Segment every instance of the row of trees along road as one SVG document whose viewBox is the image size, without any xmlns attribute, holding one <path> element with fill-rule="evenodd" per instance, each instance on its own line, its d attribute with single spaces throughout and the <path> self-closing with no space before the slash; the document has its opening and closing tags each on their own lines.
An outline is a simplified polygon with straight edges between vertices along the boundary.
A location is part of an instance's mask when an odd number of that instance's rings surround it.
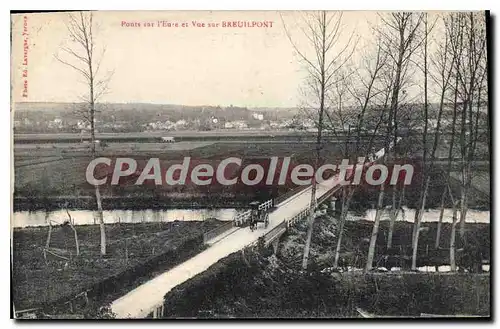
<svg viewBox="0 0 500 329">
<path fill-rule="evenodd" d="M 322 149 L 326 141 L 323 134 L 347 136 L 350 142 L 339 143 L 343 157 L 355 162 L 364 160 L 373 152 L 375 136 L 382 136 L 385 152 L 379 162 L 389 164 L 398 158 L 404 158 L 418 153 L 422 160 L 422 177 L 412 236 L 412 270 L 416 269 L 419 234 L 431 182 L 439 152 L 446 145 L 447 165 L 440 172 L 446 183 L 442 192 L 439 221 L 435 245 L 438 249 L 445 206 L 451 205 L 453 213 L 450 249 L 450 263 L 452 270 L 456 270 L 455 249 L 456 225 L 460 214 L 460 235 L 465 245 L 465 222 L 468 206 L 467 199 L 474 173 L 474 163 L 478 140 L 481 136 L 485 137 L 489 148 L 489 120 L 485 111 L 487 100 L 486 16 L 484 12 L 423 13 L 419 12 L 396 12 L 379 14 L 377 22 L 371 26 L 372 36 L 363 40 L 364 47 L 359 46 L 361 38 L 353 32 L 346 34 L 342 13 L 321 11 L 304 13 L 296 36 L 290 23 L 282 16 L 285 32 L 307 74 L 302 92 L 302 115 L 315 120 L 318 131 L 315 150 L 315 168 L 322 162 Z M 340 192 L 340 213 L 337 223 L 337 243 L 335 252 L 334 267 L 338 266 L 345 220 L 354 194 L 358 191 L 358 186 L 344 185 Z M 379 189 L 375 215 L 365 269 L 370 272 L 374 262 L 376 241 L 384 206 L 385 187 L 383 183 Z M 389 207 L 389 226 L 387 249 L 392 247 L 394 223 L 405 202 L 405 184 L 392 185 L 392 203 Z M 316 182 L 313 177 L 308 230 L 302 265 L 303 269 L 307 269 L 316 207 Z M 453 162 L 458 162 L 460 169 L 460 196 L 449 186 Z M 403 143 L 394 148 L 408 130 L 420 135 L 419 143 Z M 431 119 L 436 121 L 431 127 Z"/>
</svg>

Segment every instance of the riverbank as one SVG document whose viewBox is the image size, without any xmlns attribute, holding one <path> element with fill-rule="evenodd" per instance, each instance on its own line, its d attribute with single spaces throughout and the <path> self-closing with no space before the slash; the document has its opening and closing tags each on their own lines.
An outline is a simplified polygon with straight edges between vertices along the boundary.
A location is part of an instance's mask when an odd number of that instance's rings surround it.
<svg viewBox="0 0 500 329">
<path fill-rule="evenodd" d="M 263 186 L 232 189 L 227 187 L 214 186 L 209 189 L 198 187 L 186 187 L 190 192 L 167 191 L 160 188 L 154 188 L 134 187 L 136 190 L 124 189 L 118 189 L 111 192 L 102 190 L 102 205 L 104 210 L 139 210 L 152 209 L 156 210 L 181 208 L 200 209 L 248 208 L 248 204 L 252 201 L 264 202 L 270 199 L 280 199 L 301 187 L 284 185 L 282 186 Z M 13 211 L 51 211 L 60 209 L 81 210 L 96 210 L 96 201 L 92 191 L 84 193 L 77 192 L 69 195 L 67 189 L 60 193 L 44 192 L 38 188 L 27 192 L 16 188 L 14 195 L 13 206 Z M 468 208 L 484 211 L 490 210 L 491 200 L 489 193 L 489 172 L 482 172 L 476 178 L 472 187 L 468 193 Z M 359 212 L 363 212 L 373 208 L 377 201 L 378 187 L 363 185 L 353 196 L 351 208 Z M 446 186 L 442 174 L 436 174 L 432 176 L 426 207 L 430 209 L 440 209 L 442 193 Z M 405 187 L 405 199 L 402 205 L 414 209 L 418 208 L 421 186 L 420 177 L 417 172 L 411 185 Z M 450 186 L 454 194 L 458 195 L 461 193 L 459 180 L 451 179 Z M 391 206 L 393 189 L 389 188 L 384 199 L 384 206 Z M 445 207 L 452 207 L 451 203 L 446 198 Z M 401 198 L 397 190 L 397 199 Z M 43 181 L 36 183 L 43 185 Z"/>
<path fill-rule="evenodd" d="M 408 268 L 412 223 L 398 222 L 395 227 L 393 248 L 386 249 L 388 222 L 382 221 L 376 249 L 375 267 L 401 267 L 403 271 L 391 273 L 376 273 L 365 275 L 359 272 L 345 272 L 331 271 L 336 243 L 335 224 L 327 215 L 316 219 L 311 247 L 310 265 L 306 273 L 300 268 L 306 232 L 306 222 L 300 223 L 282 238 L 276 255 L 269 249 L 261 247 L 248 248 L 230 255 L 212 266 L 206 271 L 174 288 L 164 298 L 164 318 L 188 317 L 207 318 L 297 318 L 332 318 L 359 317 L 358 308 L 377 315 L 418 316 L 423 313 L 434 314 L 459 314 L 488 316 L 490 312 L 490 277 L 488 273 L 409 273 L 403 269 Z M 367 243 L 373 223 L 366 221 L 346 222 L 340 267 L 344 269 L 362 267 L 366 261 Z M 429 227 L 421 232 L 418 266 L 449 264 L 448 252 L 450 225 L 444 223 L 440 249 L 434 250 L 433 245 L 436 223 L 425 223 L 424 227 Z M 489 261 L 489 225 L 467 223 L 467 240 Z M 459 253 L 457 264 L 465 270 L 474 270 L 466 251 Z"/>
<path fill-rule="evenodd" d="M 196 197 L 191 196 L 179 197 L 146 197 L 138 195 L 106 197 L 102 197 L 102 205 L 104 210 L 136 210 L 155 209 L 155 210 L 184 208 L 195 209 L 202 209 L 209 208 L 214 209 L 237 208 L 248 207 L 248 197 L 243 195 L 238 196 L 211 194 L 213 195 L 200 195 Z M 51 196 L 36 195 L 32 196 L 14 196 L 13 207 L 13 211 L 52 211 L 61 209 L 80 210 L 96 210 L 96 202 L 94 196 L 74 196 L 70 195 L 62 196 Z M 259 201 L 267 201 L 270 197 L 264 196 Z"/>
<path fill-rule="evenodd" d="M 202 221 L 143 223 L 130 223 L 106 224 L 107 250 L 106 256 L 100 256 L 100 237 L 98 225 L 83 225 L 77 227 L 80 255 L 76 256 L 76 248 L 73 231 L 69 225 L 54 226 L 51 235 L 50 249 L 44 253 L 49 227 L 33 227 L 13 230 L 13 300 L 16 311 L 33 308 L 41 308 L 44 312 L 65 313 L 72 313 L 72 308 L 78 307 L 78 313 L 95 318 L 95 313 L 100 306 L 108 303 L 156 275 L 190 258 L 203 249 L 203 234 L 225 223 L 214 219 Z"/>
</svg>

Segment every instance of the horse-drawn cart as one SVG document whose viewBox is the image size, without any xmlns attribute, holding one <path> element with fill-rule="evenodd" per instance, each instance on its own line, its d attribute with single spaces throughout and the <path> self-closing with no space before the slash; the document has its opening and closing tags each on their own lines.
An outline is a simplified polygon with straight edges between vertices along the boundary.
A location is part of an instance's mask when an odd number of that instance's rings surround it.
<svg viewBox="0 0 500 329">
<path fill-rule="evenodd" d="M 269 223 L 269 213 L 270 209 L 265 207 L 261 207 L 261 203 L 256 201 L 251 203 L 250 204 L 251 208 L 250 221 L 250 228 L 252 231 L 255 230 L 260 222 L 264 224 L 264 228 L 267 228 Z"/>
</svg>

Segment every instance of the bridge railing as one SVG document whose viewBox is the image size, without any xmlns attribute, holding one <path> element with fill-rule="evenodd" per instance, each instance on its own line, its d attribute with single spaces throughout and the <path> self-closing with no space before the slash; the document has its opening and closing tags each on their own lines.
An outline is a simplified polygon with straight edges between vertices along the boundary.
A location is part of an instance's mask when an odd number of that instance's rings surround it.
<svg viewBox="0 0 500 329">
<path fill-rule="evenodd" d="M 309 213 L 309 208 L 307 208 L 290 218 L 284 220 L 278 225 L 264 235 L 265 243 L 266 246 L 273 242 L 275 238 L 279 236 L 285 231 L 292 225 L 296 223 L 298 221 L 306 217 Z"/>
<path fill-rule="evenodd" d="M 251 216 L 251 210 L 247 210 L 247 211 L 237 214 L 233 219 L 234 225 L 237 226 L 241 226 L 247 222 Z M 263 203 L 258 206 L 259 211 L 260 210 L 267 210 L 273 207 L 273 199 L 270 199 Z"/>
<path fill-rule="evenodd" d="M 233 221 L 235 226 L 241 226 L 246 223 L 249 219 L 251 215 L 251 210 L 247 210 L 247 211 L 240 213 L 235 216 Z"/>
<path fill-rule="evenodd" d="M 269 245 L 269 243 L 273 242 L 275 238 L 283 233 L 287 228 L 287 221 L 285 220 L 278 225 L 272 229 L 267 233 L 264 236 L 265 246 Z"/>
<path fill-rule="evenodd" d="M 265 210 L 270 209 L 273 205 L 273 199 L 271 199 L 259 205 L 258 208 L 260 210 Z"/>
<path fill-rule="evenodd" d="M 204 243 L 206 243 L 217 236 L 229 230 L 233 227 L 234 227 L 234 221 L 230 221 L 226 223 L 209 231 L 205 233 L 203 237 Z"/>
<path fill-rule="evenodd" d="M 298 221 L 306 217 L 309 213 L 309 207 L 305 209 L 304 209 L 297 214 L 290 218 L 286 220 L 287 226 L 288 227 L 292 226 L 293 225 Z"/>
</svg>

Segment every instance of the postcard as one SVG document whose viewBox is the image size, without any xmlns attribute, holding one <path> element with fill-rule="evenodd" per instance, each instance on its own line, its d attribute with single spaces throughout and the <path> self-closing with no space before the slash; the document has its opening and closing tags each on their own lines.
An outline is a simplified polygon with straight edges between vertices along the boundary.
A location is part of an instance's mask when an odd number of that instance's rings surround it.
<svg viewBox="0 0 500 329">
<path fill-rule="evenodd" d="M 490 270 L 491 140 L 489 67 L 491 27 L 489 11 L 414 11 L 65 11 L 11 13 L 11 46 L 12 212 L 11 217 L 12 317 L 16 319 L 239 319 L 448 318 L 467 317 L 491 319 Z"/>
</svg>

